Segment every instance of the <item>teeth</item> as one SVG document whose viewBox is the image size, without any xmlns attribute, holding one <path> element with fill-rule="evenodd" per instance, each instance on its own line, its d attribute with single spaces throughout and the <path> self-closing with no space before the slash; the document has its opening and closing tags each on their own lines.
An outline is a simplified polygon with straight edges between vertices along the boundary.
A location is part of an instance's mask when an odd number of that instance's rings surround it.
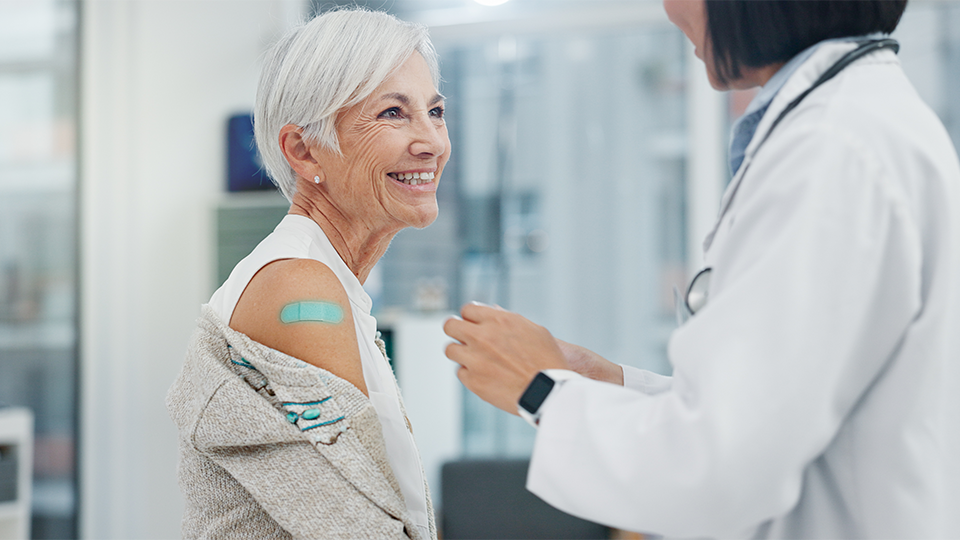
<svg viewBox="0 0 960 540">
<path fill-rule="evenodd" d="M 435 173 L 429 172 L 425 172 L 421 173 L 390 173 L 391 176 L 400 181 L 409 185 L 415 186 L 420 184 L 424 184 L 432 181 L 435 177 Z"/>
</svg>

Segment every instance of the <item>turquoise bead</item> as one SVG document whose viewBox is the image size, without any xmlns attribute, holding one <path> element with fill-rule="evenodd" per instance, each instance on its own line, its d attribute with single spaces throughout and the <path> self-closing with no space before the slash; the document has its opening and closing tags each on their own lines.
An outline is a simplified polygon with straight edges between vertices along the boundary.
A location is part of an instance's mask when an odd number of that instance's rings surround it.
<svg viewBox="0 0 960 540">
<path fill-rule="evenodd" d="M 311 408 L 306 410 L 302 413 L 302 417 L 306 420 L 314 420 L 320 416 L 320 410 L 316 408 Z"/>
<path fill-rule="evenodd" d="M 295 412 L 289 412 L 286 416 L 287 420 L 291 423 L 296 423 L 299 417 L 299 415 Z"/>
</svg>

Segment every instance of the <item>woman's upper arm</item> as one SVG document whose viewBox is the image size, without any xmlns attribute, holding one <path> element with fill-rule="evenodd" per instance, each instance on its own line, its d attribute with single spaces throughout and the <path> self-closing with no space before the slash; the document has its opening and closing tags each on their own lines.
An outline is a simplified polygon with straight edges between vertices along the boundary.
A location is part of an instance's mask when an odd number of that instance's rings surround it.
<svg viewBox="0 0 960 540">
<path fill-rule="evenodd" d="M 284 259 L 265 265 L 250 281 L 239 300 L 229 323 L 230 327 L 267 346 L 326 370 L 350 382 L 366 394 L 361 361 L 349 299 L 344 288 L 332 270 L 320 262 L 308 259 Z"/>
</svg>

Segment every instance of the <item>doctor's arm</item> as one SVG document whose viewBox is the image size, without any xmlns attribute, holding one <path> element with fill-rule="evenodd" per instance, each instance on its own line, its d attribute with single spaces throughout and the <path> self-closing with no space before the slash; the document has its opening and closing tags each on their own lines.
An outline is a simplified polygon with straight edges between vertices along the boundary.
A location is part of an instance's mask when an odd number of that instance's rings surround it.
<svg viewBox="0 0 960 540">
<path fill-rule="evenodd" d="M 517 401 L 537 372 L 547 369 L 569 369 L 591 379 L 622 385 L 624 380 L 622 367 L 585 348 L 554 338 L 548 330 L 517 314 L 493 306 L 471 303 L 463 306 L 460 318 L 451 318 L 444 325 L 444 331 L 458 342 L 449 344 L 446 351 L 448 357 L 461 365 L 457 375 L 466 387 L 483 399 L 509 413 L 517 415 Z"/>
<path fill-rule="evenodd" d="M 710 303 L 673 334 L 667 351 L 675 372 L 668 390 L 652 395 L 584 379 L 567 380 L 544 403 L 528 479 L 528 488 L 547 502 L 571 514 L 625 529 L 682 537 L 744 535 L 760 524 L 789 512 L 802 494 L 805 468 L 826 450 L 846 417 L 880 371 L 919 308 L 917 230 L 893 200 L 874 159 L 833 132 L 797 133 L 798 137 L 769 140 L 766 153 L 780 159 L 754 162 L 751 174 L 764 184 L 738 194 L 735 222 L 725 222 L 713 248 L 715 270 Z"/>
<path fill-rule="evenodd" d="M 654 394 L 669 390 L 673 378 L 646 370 L 627 365 L 616 364 L 606 359 L 589 349 L 557 339 L 557 343 L 565 357 L 571 369 L 583 376 L 594 380 L 619 385 L 649 394 Z"/>
<path fill-rule="evenodd" d="M 555 339 L 570 368 L 580 374 L 591 379 L 620 385 L 624 385 L 624 371 L 623 367 L 607 360 L 598 354 L 584 347 Z"/>
</svg>

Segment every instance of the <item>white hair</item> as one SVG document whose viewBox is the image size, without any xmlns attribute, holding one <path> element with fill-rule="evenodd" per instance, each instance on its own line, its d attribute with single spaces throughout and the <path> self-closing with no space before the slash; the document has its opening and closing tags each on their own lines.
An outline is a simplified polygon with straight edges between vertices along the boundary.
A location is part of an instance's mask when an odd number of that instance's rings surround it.
<svg viewBox="0 0 960 540">
<path fill-rule="evenodd" d="M 302 128 L 305 139 L 340 152 L 336 128 L 337 113 L 364 100 L 415 52 L 419 53 L 427 63 L 435 86 L 439 86 L 439 71 L 437 54 L 430 40 L 425 26 L 402 21 L 387 13 L 352 8 L 327 12 L 291 30 L 266 53 L 260 77 L 254 114 L 255 139 L 265 168 L 286 198 L 291 201 L 296 189 L 296 175 L 285 158 L 279 145 L 279 133 L 284 125 L 293 124 Z"/>
</svg>

